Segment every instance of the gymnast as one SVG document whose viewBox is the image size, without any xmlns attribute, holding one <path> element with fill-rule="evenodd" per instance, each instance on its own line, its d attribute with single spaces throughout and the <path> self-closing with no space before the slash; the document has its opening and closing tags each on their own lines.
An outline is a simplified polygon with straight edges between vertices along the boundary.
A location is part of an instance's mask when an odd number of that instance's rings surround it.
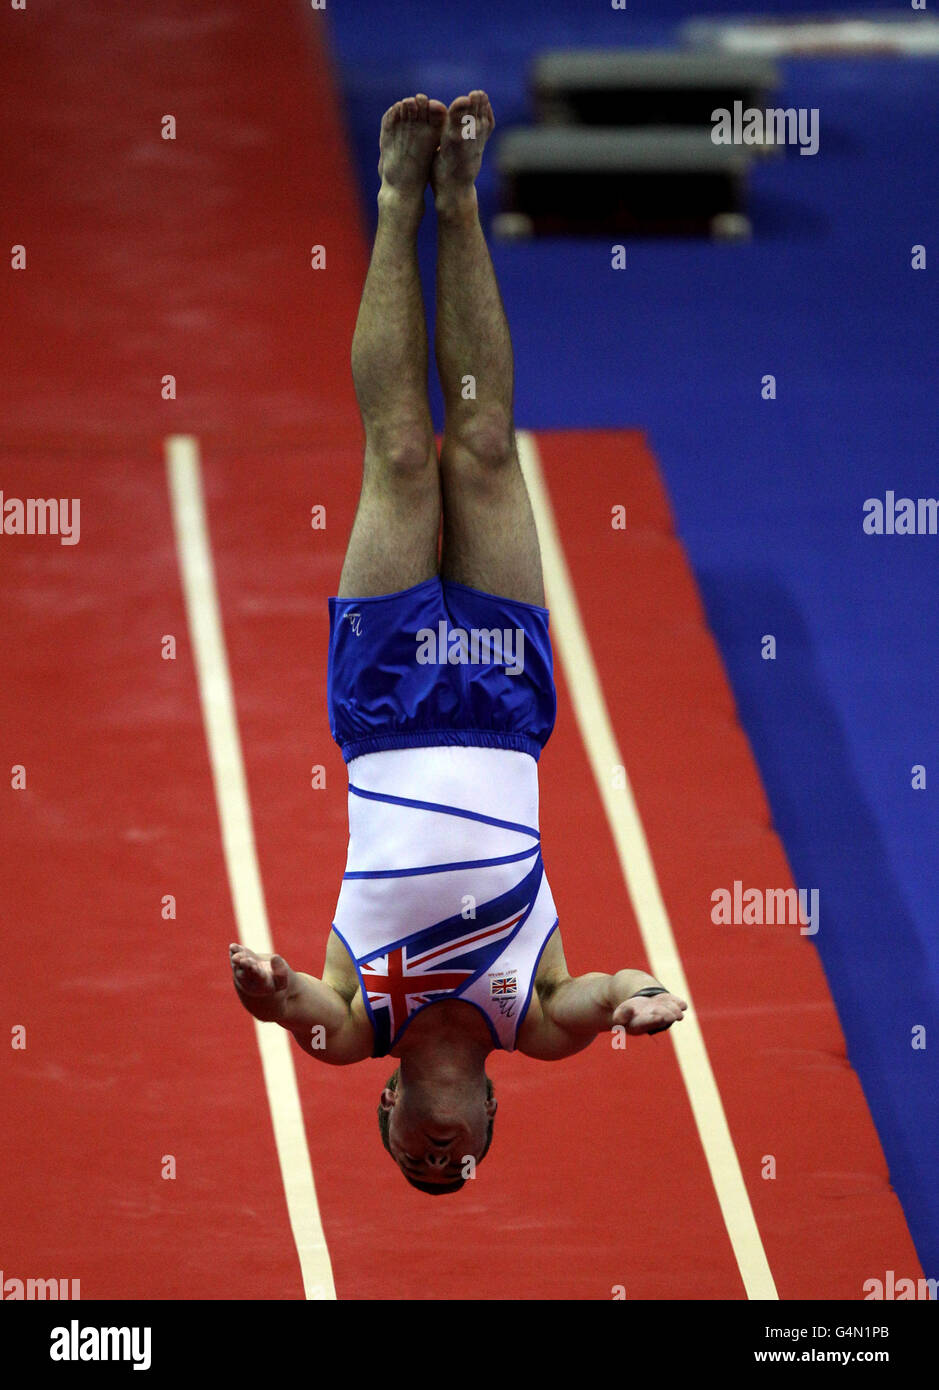
<svg viewBox="0 0 939 1390">
<path fill-rule="evenodd" d="M 555 724 L 556 698 L 538 538 L 512 430 L 513 362 L 508 325 L 478 214 L 475 180 L 494 120 L 487 94 L 477 89 L 446 106 L 421 94 L 393 104 L 381 121 L 377 231 L 353 339 L 351 367 L 366 438 L 361 493 L 336 596 L 329 599 L 328 707 L 331 731 L 349 768 L 349 851 L 321 979 L 294 971 L 280 955 L 261 956 L 232 943 L 229 958 L 239 999 L 254 1017 L 286 1027 L 308 1055 L 337 1066 L 390 1055 L 398 1064 L 381 1093 L 378 1115 L 382 1142 L 410 1184 L 433 1195 L 459 1190 L 489 1149 L 497 1103 L 484 1063 L 495 1048 L 553 1062 L 579 1052 L 601 1032 L 658 1033 L 680 1020 L 687 1005 L 642 970 L 569 975 L 540 847 L 537 762 Z M 428 343 L 415 243 L 429 181 L 437 219 L 435 355 L 445 403 L 445 425 L 439 459 L 427 397 Z"/>
</svg>

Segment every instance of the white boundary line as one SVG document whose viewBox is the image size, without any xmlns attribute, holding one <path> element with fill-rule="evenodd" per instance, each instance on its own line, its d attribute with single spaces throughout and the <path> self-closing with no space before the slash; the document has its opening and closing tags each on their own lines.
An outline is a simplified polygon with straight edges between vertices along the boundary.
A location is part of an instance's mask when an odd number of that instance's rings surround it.
<svg viewBox="0 0 939 1390">
<path fill-rule="evenodd" d="M 237 939 L 264 954 L 273 952 L 256 848 L 206 519 L 197 440 L 190 436 L 170 436 L 165 442 L 167 472 L 179 560 L 228 875 L 237 926 Z M 289 1038 L 279 1026 L 254 1022 L 290 1220 L 307 1299 L 336 1299 L 330 1259 L 321 1222 Z"/>
<path fill-rule="evenodd" d="M 669 1030 L 723 1217 L 749 1300 L 779 1299 L 761 1239 L 659 885 L 643 827 L 627 774 L 624 789 L 613 788 L 612 769 L 626 767 L 615 737 L 559 537 L 535 439 L 529 432 L 517 433 L 519 455 L 531 499 L 541 546 L 554 635 L 561 655 L 580 730 L 603 804 L 652 972 L 690 1005 L 681 1024 Z"/>
</svg>

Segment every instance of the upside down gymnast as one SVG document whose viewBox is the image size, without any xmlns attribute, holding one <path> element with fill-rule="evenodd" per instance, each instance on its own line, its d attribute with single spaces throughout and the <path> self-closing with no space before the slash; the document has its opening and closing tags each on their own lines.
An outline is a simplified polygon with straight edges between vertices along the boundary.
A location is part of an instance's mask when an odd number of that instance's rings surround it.
<svg viewBox="0 0 939 1390">
<path fill-rule="evenodd" d="M 253 1017 L 286 1027 L 309 1056 L 336 1066 L 389 1055 L 398 1062 L 379 1099 L 381 1140 L 410 1184 L 433 1195 L 459 1190 L 489 1149 L 497 1103 L 484 1063 L 495 1048 L 549 1061 L 565 1058 L 619 1025 L 629 1034 L 659 1033 L 681 1019 L 687 1005 L 641 970 L 569 975 L 540 845 L 537 764 L 555 723 L 556 701 L 538 538 L 514 440 L 512 342 L 478 214 L 475 181 L 494 119 L 487 95 L 478 89 L 446 106 L 421 94 L 393 104 L 381 123 L 377 231 L 353 340 L 352 370 L 366 438 L 360 499 L 330 617 L 328 704 L 331 730 L 349 768 L 349 836 L 346 867 L 320 979 L 233 942 L 230 957 L 236 991 Z M 415 245 L 429 182 L 437 218 L 436 360 L 445 402 L 445 428 L 438 458 L 427 395 L 428 343 Z"/>
</svg>

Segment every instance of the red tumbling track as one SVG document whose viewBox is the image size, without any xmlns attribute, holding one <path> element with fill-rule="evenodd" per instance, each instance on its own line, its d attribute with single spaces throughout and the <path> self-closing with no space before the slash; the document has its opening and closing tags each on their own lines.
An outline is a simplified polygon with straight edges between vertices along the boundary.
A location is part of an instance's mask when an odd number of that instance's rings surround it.
<svg viewBox="0 0 939 1390">
<path fill-rule="evenodd" d="M 190 431 L 201 439 L 212 543 L 271 927 L 278 947 L 296 967 L 319 971 L 345 857 L 345 773 L 324 710 L 327 614 L 358 492 L 361 447 L 347 356 L 366 256 L 318 14 L 233 1 L 217 13 L 183 4 L 94 2 L 23 24 L 11 63 L 13 178 L 4 198 L 9 241 L 27 244 L 28 271 L 10 275 L 9 445 L 0 457 L 0 485 L 8 497 L 80 496 L 81 542 L 0 535 L 7 679 L 0 690 L 1 770 L 26 765 L 27 790 L 0 792 L 6 848 L 2 895 L 7 947 L 2 1019 L 27 1027 L 27 1050 L 4 1050 L 5 1159 L 1 1265 L 6 1276 L 80 1278 L 83 1298 L 299 1298 L 302 1294 L 252 1026 L 231 990 L 225 953 L 234 928 L 160 456 L 163 435 Z M 791 928 L 714 927 L 708 913 L 714 887 L 792 882 L 652 459 L 638 434 L 538 435 L 570 567 L 780 1297 L 861 1298 L 864 1278 L 921 1272 L 811 944 Z M 296 1052 L 309 1145 L 340 1298 L 608 1299 L 619 1284 L 632 1300 L 745 1296 L 668 1036 L 613 1049 L 606 1038 L 560 1065 L 495 1054 L 490 1065 L 501 1105 L 492 1149 L 473 1184 L 439 1202 L 408 1187 L 380 1145 L 374 1111 L 388 1062 L 328 1069 Z M 560 668 L 558 729 L 541 762 L 544 851 L 572 969 L 646 964 Z M 326 245 L 327 270 L 310 269 L 311 245 Z M 177 117 L 177 141 L 159 139 L 164 114 Z M 626 532 L 609 527 L 611 506 L 626 505 Z M 160 399 L 163 374 L 177 376 L 177 400 Z M 313 505 L 326 505 L 326 530 L 310 528 Z M 160 659 L 164 635 L 176 636 L 177 660 Z M 161 919 L 163 895 L 176 896 L 176 920 Z M 760 1178 L 764 1155 L 776 1156 L 776 1180 Z M 327 769 L 326 789 L 310 788 L 314 765 Z M 166 1154 L 176 1158 L 176 1179 L 161 1178 Z"/>
<path fill-rule="evenodd" d="M 917 1279 L 921 1271 L 857 1077 L 846 1060 L 844 1040 L 814 945 L 794 926 L 716 926 L 711 920 L 712 892 L 740 880 L 747 887 L 794 887 L 781 843 L 772 828 L 769 809 L 686 558 L 672 530 L 667 499 L 653 459 L 640 434 L 600 432 L 538 435 L 545 475 L 553 494 L 574 585 L 588 600 L 580 604 L 621 752 L 625 760 L 771 1269 L 781 1298 L 861 1298 L 864 1280 L 901 1268 Z M 579 821 L 565 816 L 550 791 L 558 768 L 553 760 L 543 773 L 544 834 L 549 852 L 551 827 L 568 847 Z M 586 841 L 550 871 L 557 892 L 569 872 L 572 898 L 587 854 Z M 682 1214 L 698 1260 L 702 1250 L 693 1206 Z M 577 510 L 565 515 L 562 503 L 573 475 L 577 478 Z M 615 505 L 625 505 L 626 530 L 614 530 L 609 522 Z M 610 968 L 618 958 L 605 952 L 602 964 L 580 958 L 578 967 Z M 775 1157 L 775 1179 L 761 1177 L 766 1156 Z M 673 1152 L 664 1159 L 666 1170 L 681 1157 Z"/>
</svg>

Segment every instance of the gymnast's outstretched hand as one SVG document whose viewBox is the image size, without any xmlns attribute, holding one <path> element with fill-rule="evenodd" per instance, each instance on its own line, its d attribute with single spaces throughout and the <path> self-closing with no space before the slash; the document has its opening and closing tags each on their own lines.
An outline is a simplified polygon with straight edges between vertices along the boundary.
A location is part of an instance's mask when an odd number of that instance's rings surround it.
<svg viewBox="0 0 939 1390">
<path fill-rule="evenodd" d="M 236 991 L 243 1007 L 260 1022 L 274 1022 L 289 1030 L 303 1050 L 315 1058 L 341 1064 L 362 1060 L 372 1055 L 373 1033 L 364 1008 L 353 1016 L 349 1000 L 323 980 L 292 969 L 279 954 L 262 955 L 238 943 L 230 943 L 230 960 Z"/>
<path fill-rule="evenodd" d="M 287 963 L 280 955 L 259 955 L 247 947 L 232 942 L 229 948 L 231 965 L 236 987 L 241 994 L 255 997 L 274 996 L 287 991 L 290 971 Z"/>
<path fill-rule="evenodd" d="M 651 1034 L 666 1030 L 676 1021 L 681 1021 L 688 1004 L 670 992 L 649 997 L 643 996 L 630 998 L 619 1004 L 613 1013 L 611 1022 L 613 1026 L 622 1025 L 630 1035 Z"/>
</svg>

